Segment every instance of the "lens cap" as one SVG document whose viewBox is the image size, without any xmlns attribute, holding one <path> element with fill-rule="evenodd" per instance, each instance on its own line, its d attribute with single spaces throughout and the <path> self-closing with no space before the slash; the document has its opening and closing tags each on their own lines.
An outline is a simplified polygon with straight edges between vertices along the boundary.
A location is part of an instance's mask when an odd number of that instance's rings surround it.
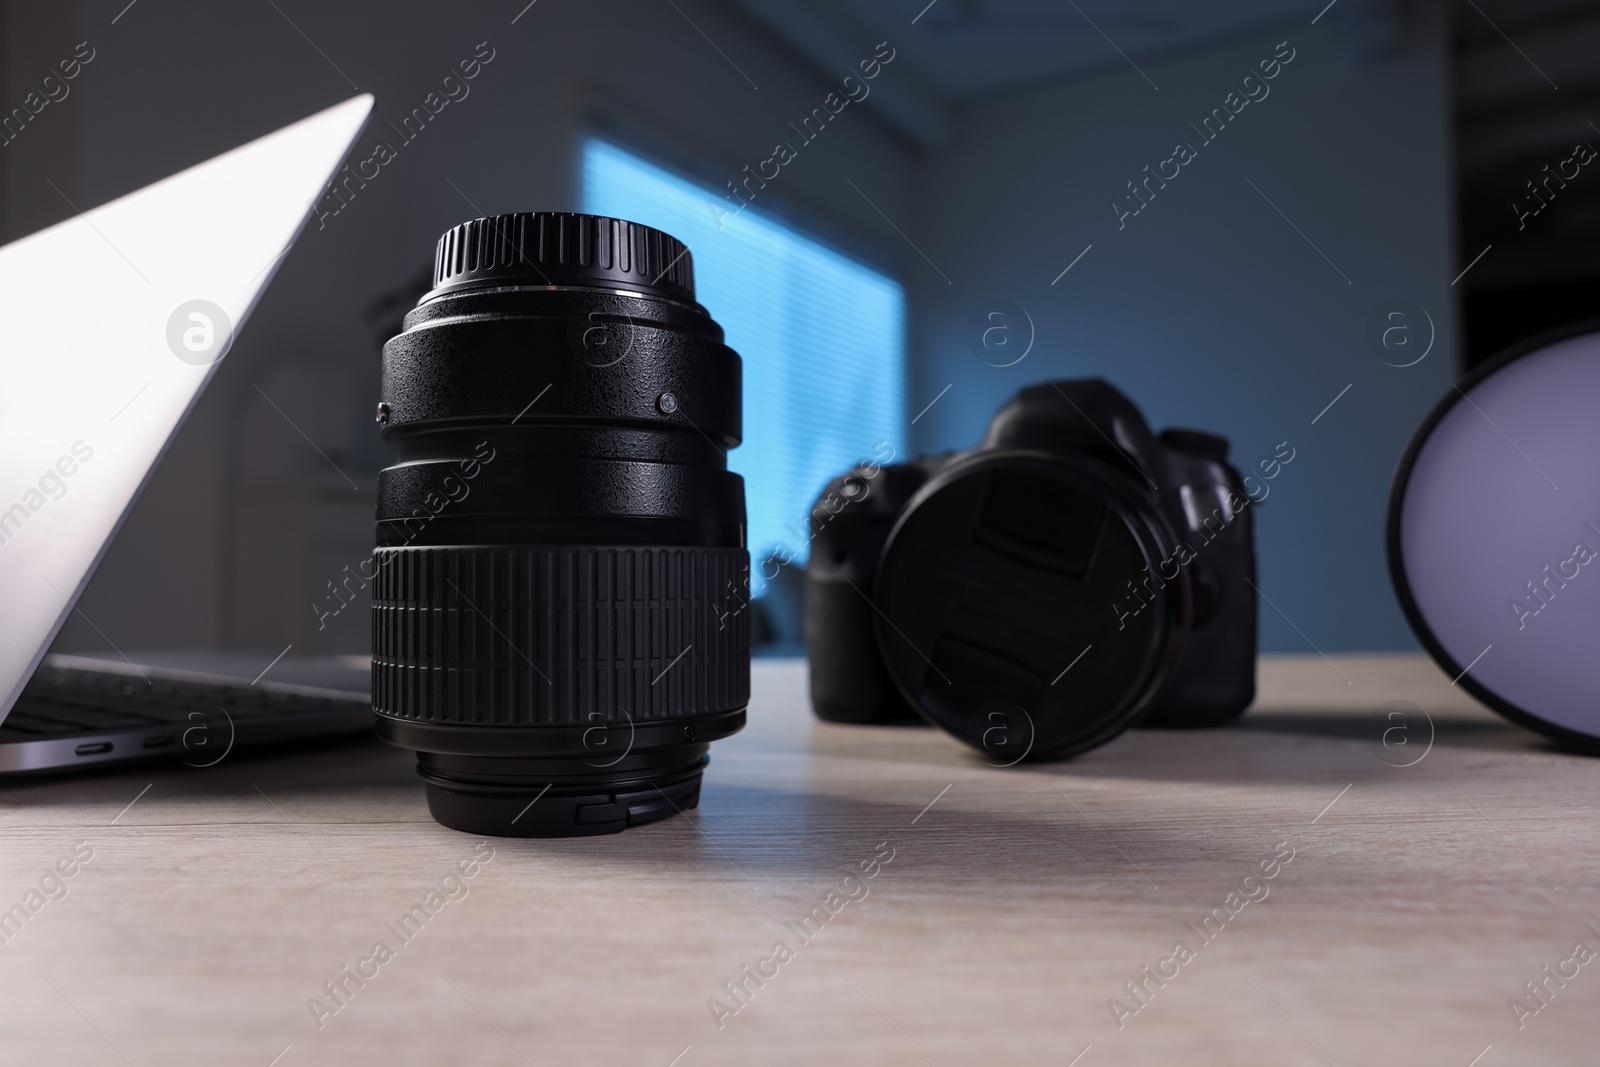
<svg viewBox="0 0 1600 1067">
<path fill-rule="evenodd" d="M 452 228 L 441 236 L 436 249 L 432 291 L 424 299 L 464 289 L 516 285 L 555 287 L 605 287 L 638 292 L 694 304 L 692 257 L 686 245 L 660 230 L 622 219 L 567 212 L 521 212 L 474 219 Z"/>
<path fill-rule="evenodd" d="M 1544 336 L 1508 351 L 1451 390 L 1417 429 L 1398 467 L 1390 497 L 1386 544 L 1392 580 L 1410 625 L 1441 668 L 1476 697 L 1512 720 L 1576 747 L 1600 749 L 1600 656 L 1595 655 L 1600 626 L 1600 323 Z"/>
<path fill-rule="evenodd" d="M 1000 762 L 1069 755 L 1100 744 L 1143 717 L 1175 658 L 1186 598 L 1183 574 L 1164 582 L 1159 577 L 1159 518 L 1152 508 L 1089 468 L 1089 462 L 1070 462 L 1032 453 L 1003 452 L 956 464 L 929 481 L 909 502 L 886 544 L 876 587 L 879 642 L 891 674 L 906 698 L 933 722 Z"/>
</svg>

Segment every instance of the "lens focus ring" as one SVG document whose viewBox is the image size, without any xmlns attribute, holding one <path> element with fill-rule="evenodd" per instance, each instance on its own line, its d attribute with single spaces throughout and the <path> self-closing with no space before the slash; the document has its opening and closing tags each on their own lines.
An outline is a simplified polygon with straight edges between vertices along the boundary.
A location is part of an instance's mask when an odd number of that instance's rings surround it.
<svg viewBox="0 0 1600 1067">
<path fill-rule="evenodd" d="M 749 555 L 739 547 L 529 546 L 380 548 L 375 555 L 373 634 L 373 703 L 378 714 L 406 720 L 465 725 L 561 725 L 684 718 L 741 708 L 748 702 L 749 619 L 739 595 Z"/>
</svg>

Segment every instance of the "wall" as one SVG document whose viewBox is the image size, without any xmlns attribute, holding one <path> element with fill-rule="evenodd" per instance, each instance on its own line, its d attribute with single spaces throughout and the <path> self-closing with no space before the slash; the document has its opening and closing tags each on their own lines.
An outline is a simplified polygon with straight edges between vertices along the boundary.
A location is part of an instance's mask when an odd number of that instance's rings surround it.
<svg viewBox="0 0 1600 1067">
<path fill-rule="evenodd" d="M 444 228 L 484 212 L 577 207 L 575 149 L 587 131 L 602 129 L 696 167 L 719 184 L 763 158 L 832 87 L 715 3 L 678 0 L 677 5 L 605 0 L 530 5 L 503 2 L 319 4 L 297 0 L 240 5 L 117 2 L 52 5 L 48 18 L 8 4 L 4 65 L 23 84 L 34 66 L 88 38 L 97 51 L 68 98 L 41 115 L 38 129 L 4 150 L 6 236 L 16 237 L 71 214 L 44 182 L 48 176 L 81 208 L 97 205 L 364 90 L 379 100 L 360 155 L 381 139 L 397 145 L 397 156 L 339 214 L 311 223 L 126 524 L 56 647 L 91 650 L 223 645 L 306 651 L 365 651 L 369 624 L 362 604 L 320 619 L 312 604 L 337 605 L 324 588 L 370 551 L 374 477 L 389 455 L 372 422 L 378 371 L 376 340 L 363 316 L 373 301 L 417 273 Z M 764 202 L 900 274 L 910 253 L 843 179 L 849 176 L 891 214 L 909 214 L 913 164 L 901 145 L 865 112 L 852 108 L 763 194 Z M 391 128 L 484 40 L 495 52 L 464 99 L 449 105 L 409 144 Z"/>
<path fill-rule="evenodd" d="M 952 385 L 912 428 L 920 449 L 969 446 L 996 405 L 1018 386 L 1048 377 L 1103 374 L 1130 391 L 1156 425 L 1192 424 L 1229 434 L 1239 461 L 1251 464 L 1287 440 L 1296 453 L 1258 514 L 1262 591 L 1262 638 L 1266 650 L 1411 648 L 1387 581 L 1380 534 L 1388 479 L 1407 434 L 1451 380 L 1457 347 L 1451 280 L 1463 265 L 1451 243 L 1443 19 L 1424 4 L 1390 55 L 1350 36 L 1332 14 L 1187 58 L 1140 63 L 1159 91 L 1129 66 L 956 112 L 957 140 L 931 160 L 913 155 L 864 110 L 848 112 L 768 189 L 765 202 L 907 281 L 911 322 L 911 414 Z M 35 67 L 87 37 L 98 51 L 72 92 L 0 155 L 6 235 L 16 237 L 71 213 L 45 177 L 84 208 L 123 194 L 364 89 L 379 95 L 368 149 L 483 40 L 497 51 L 464 100 L 451 105 L 347 207 L 301 239 L 82 600 L 83 614 L 122 647 L 233 645 L 360 651 L 368 638 L 360 604 L 318 623 L 312 603 L 367 551 L 374 476 L 389 455 L 370 422 L 378 369 L 368 306 L 417 271 L 442 228 L 482 211 L 576 207 L 575 146 L 586 131 L 605 129 L 719 183 L 760 159 L 831 86 L 714 0 L 665 5 L 614 0 L 538 4 L 476 3 L 236 5 L 97 2 L 6 6 L 4 87 L 14 97 Z M 1396 298 L 1426 307 L 1439 332 L 1429 358 L 1411 368 L 1386 367 L 1368 337 L 1373 313 Z M 1028 358 L 1009 369 L 986 366 L 966 344 L 968 323 L 998 299 L 1027 308 L 1037 336 Z M 1296 56 L 1210 145 L 1191 129 L 1286 38 Z M 1111 205 L 1181 140 L 1200 144 L 1196 158 L 1121 229 Z M 95 629 L 75 616 L 60 646 L 103 649 Z M 844 181 L 848 176 L 908 235 L 905 241 Z"/>
<path fill-rule="evenodd" d="M 1286 440 L 1296 457 L 1274 480 L 1257 516 L 1262 649 L 1269 651 L 1388 649 L 1415 647 L 1391 592 L 1383 551 L 1383 522 L 1390 477 L 1410 431 L 1451 382 L 1457 358 L 1453 279 L 1460 269 L 1452 240 L 1443 21 L 1436 9 L 1419 6 L 1392 46 L 1350 35 L 1332 16 L 1313 27 L 1308 20 L 1198 56 L 1142 65 L 1148 80 L 1125 63 L 1098 77 L 968 109 L 958 117 L 956 144 L 932 163 L 921 191 L 920 224 L 910 233 L 927 258 L 911 261 L 917 339 L 910 388 L 912 414 L 953 385 L 912 427 L 919 449 L 965 447 L 976 441 L 993 409 L 1016 388 L 1051 377 L 1104 376 L 1132 395 L 1155 426 L 1192 425 L 1229 435 L 1236 464 L 1253 465 Z M 988 366 L 967 343 L 968 322 L 1002 303 L 1024 307 L 1036 331 L 1032 351 L 1015 367 Z M 1391 299 L 1422 305 L 1438 330 L 1432 353 L 1415 366 L 1373 344 L 1372 316 Z M 1294 56 L 1208 145 L 1194 128 L 1286 39 Z M 1198 152 L 1137 214 L 1120 220 L 1112 203 L 1138 207 L 1125 184 L 1172 156 L 1175 142 L 1189 142 Z"/>
</svg>

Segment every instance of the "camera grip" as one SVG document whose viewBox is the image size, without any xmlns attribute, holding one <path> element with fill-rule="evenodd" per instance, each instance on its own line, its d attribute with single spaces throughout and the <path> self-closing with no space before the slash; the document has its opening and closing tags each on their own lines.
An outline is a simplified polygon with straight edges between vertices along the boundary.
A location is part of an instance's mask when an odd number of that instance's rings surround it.
<svg viewBox="0 0 1600 1067">
<path fill-rule="evenodd" d="M 813 710 L 819 719 L 830 722 L 856 724 L 893 724 L 921 722 L 920 716 L 901 696 L 889 674 L 877 644 L 872 608 L 865 591 L 854 586 L 847 578 L 821 578 L 808 573 L 805 596 L 809 682 Z"/>
</svg>

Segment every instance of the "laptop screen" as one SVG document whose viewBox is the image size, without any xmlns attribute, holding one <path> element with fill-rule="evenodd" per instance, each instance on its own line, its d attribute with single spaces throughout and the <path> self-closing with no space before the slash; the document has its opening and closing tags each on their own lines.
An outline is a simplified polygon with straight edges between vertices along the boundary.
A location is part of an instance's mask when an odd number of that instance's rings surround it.
<svg viewBox="0 0 1600 1067">
<path fill-rule="evenodd" d="M 211 376 L 370 114 L 373 98 L 364 94 L 157 183 L 0 248 L 0 623 L 0 719 L 8 712 L 62 625 L 155 466 Z"/>
</svg>

